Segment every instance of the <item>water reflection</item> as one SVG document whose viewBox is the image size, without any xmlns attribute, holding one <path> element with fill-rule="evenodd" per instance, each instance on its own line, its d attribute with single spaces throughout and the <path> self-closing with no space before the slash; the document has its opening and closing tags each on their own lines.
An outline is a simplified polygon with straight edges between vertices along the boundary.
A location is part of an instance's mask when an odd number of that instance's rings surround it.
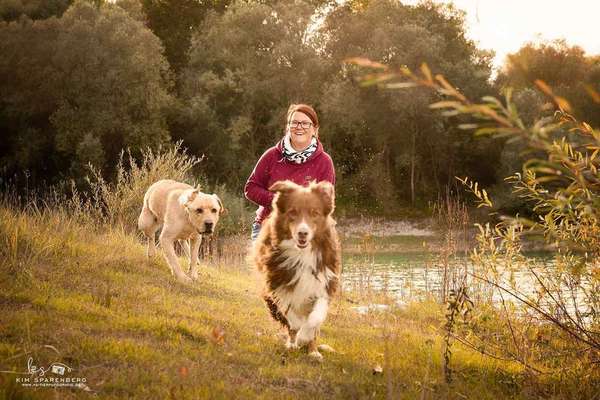
<svg viewBox="0 0 600 400">
<path fill-rule="evenodd" d="M 399 304 L 423 299 L 430 295 L 438 299 L 442 298 L 443 282 L 449 282 L 448 288 L 457 287 L 465 278 L 471 296 L 498 304 L 504 302 L 520 303 L 517 299 L 491 285 L 473 277 L 486 275 L 473 264 L 468 256 L 454 257 L 445 261 L 438 255 L 431 253 L 376 253 L 369 255 L 350 254 L 344 256 L 343 273 L 343 285 L 345 290 L 355 291 L 362 295 L 385 292 L 393 297 Z M 587 298 L 585 290 L 590 287 L 589 282 L 579 282 L 567 279 L 560 280 L 560 288 L 556 288 L 547 278 L 554 273 L 555 265 L 551 255 L 546 253 L 528 255 L 528 263 L 519 270 L 505 265 L 496 265 L 498 275 L 494 282 L 501 282 L 503 287 L 518 294 L 523 298 L 539 303 L 546 311 L 553 313 L 564 311 L 572 312 L 576 310 L 585 312 L 589 307 L 584 306 Z M 559 295 L 565 305 L 565 310 L 557 310 L 556 303 L 541 286 L 542 282 L 555 295 Z"/>
</svg>

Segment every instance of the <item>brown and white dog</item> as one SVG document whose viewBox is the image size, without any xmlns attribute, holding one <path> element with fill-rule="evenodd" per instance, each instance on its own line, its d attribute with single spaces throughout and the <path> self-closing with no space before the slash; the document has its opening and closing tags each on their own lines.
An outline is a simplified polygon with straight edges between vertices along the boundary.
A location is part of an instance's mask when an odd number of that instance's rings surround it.
<svg viewBox="0 0 600 400">
<path fill-rule="evenodd" d="M 162 229 L 159 240 L 167 262 L 173 275 L 180 281 L 186 283 L 198 278 L 197 266 L 199 249 L 203 235 L 213 233 L 220 216 L 224 211 L 222 203 L 218 196 L 214 194 L 206 194 L 188 184 L 170 180 L 160 180 L 149 187 L 144 197 L 142 210 L 138 219 L 138 226 L 147 238 L 147 256 L 152 257 L 155 253 L 155 234 L 162 225 Z M 181 240 L 185 250 L 190 258 L 191 279 L 181 269 L 173 246 L 177 240 Z"/>
<path fill-rule="evenodd" d="M 309 354 L 318 359 L 323 358 L 318 349 L 326 350 L 328 346 L 317 347 L 316 341 L 320 326 L 325 321 L 330 299 L 337 290 L 340 270 L 340 256 L 339 243 L 335 227 L 335 222 L 331 216 L 334 209 L 334 187 L 328 182 L 312 183 L 306 188 L 289 181 L 280 181 L 271 186 L 270 190 L 277 192 L 273 202 L 273 212 L 264 222 L 259 236 L 253 245 L 252 260 L 265 278 L 264 299 L 273 318 L 281 323 L 288 330 L 288 340 L 286 346 L 291 349 L 307 345 Z"/>
</svg>

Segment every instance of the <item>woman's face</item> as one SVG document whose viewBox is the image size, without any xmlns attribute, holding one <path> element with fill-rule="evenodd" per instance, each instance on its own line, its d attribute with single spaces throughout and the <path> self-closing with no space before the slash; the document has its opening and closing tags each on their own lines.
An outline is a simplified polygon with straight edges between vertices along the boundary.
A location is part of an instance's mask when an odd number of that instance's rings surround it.
<svg viewBox="0 0 600 400">
<path fill-rule="evenodd" d="M 300 151 L 305 149 L 310 145 L 312 137 L 316 134 L 316 129 L 310 118 L 304 113 L 296 111 L 292 114 L 288 120 L 287 130 L 291 139 L 291 143 L 295 150 Z"/>
</svg>

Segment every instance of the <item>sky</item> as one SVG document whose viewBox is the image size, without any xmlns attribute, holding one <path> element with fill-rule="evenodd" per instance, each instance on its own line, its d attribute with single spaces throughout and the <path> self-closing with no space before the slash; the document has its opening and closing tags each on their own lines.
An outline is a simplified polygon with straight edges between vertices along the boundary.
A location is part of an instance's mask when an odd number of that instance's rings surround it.
<svg viewBox="0 0 600 400">
<path fill-rule="evenodd" d="M 433 0 L 437 2 L 452 3 L 458 8 L 466 11 L 467 36 L 478 44 L 478 48 L 491 49 L 497 53 L 493 63 L 496 69 L 503 64 L 507 54 L 516 52 L 524 44 L 531 41 L 537 42 L 564 38 L 569 45 L 577 45 L 583 48 L 588 55 L 600 54 L 600 0 L 440 0 Z M 419 0 L 401 0 L 406 4 L 416 4 Z"/>
</svg>

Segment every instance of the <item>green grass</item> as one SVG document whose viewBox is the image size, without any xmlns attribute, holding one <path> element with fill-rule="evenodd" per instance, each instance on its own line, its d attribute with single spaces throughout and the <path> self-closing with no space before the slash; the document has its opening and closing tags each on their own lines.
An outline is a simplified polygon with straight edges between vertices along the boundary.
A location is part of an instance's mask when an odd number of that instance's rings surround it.
<svg viewBox="0 0 600 400">
<path fill-rule="evenodd" d="M 163 259 L 146 260 L 141 242 L 135 237 L 117 230 L 91 232 L 63 214 L 48 212 L 28 214 L 0 207 L 0 371 L 26 371 L 28 357 L 33 357 L 35 366 L 47 366 L 56 360 L 75 368 L 74 374 L 85 377 L 90 391 L 71 388 L 25 388 L 15 383 L 15 375 L 0 372 L 0 398 L 86 398 L 195 399 L 199 398 L 282 399 L 290 398 L 313 399 L 328 398 L 465 399 L 529 398 L 540 383 L 514 364 L 492 360 L 455 344 L 453 358 L 454 380 L 450 385 L 444 382 L 442 352 L 443 311 L 436 303 L 416 303 L 388 314 L 358 315 L 344 293 L 336 298 L 321 333 L 321 341 L 338 350 L 319 363 L 308 357 L 304 351 L 285 352 L 278 327 L 270 318 L 259 297 L 259 282 L 251 268 L 245 265 L 202 265 L 200 280 L 190 286 L 177 283 L 171 276 Z M 373 374 L 376 365 L 383 367 L 383 374 Z M 222 341 L 215 332 L 224 332 Z"/>
</svg>

